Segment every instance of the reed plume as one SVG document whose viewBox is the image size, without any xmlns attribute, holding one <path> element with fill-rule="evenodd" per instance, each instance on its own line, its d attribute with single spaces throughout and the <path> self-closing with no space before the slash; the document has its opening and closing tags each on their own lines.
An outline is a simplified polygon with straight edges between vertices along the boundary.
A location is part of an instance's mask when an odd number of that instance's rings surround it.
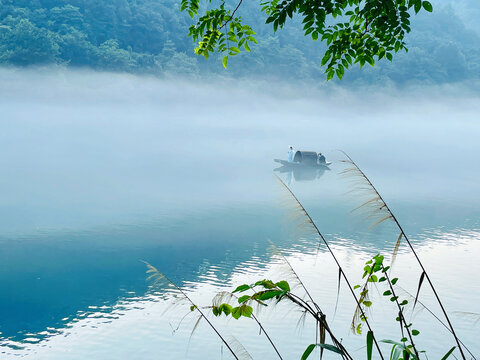
<svg viewBox="0 0 480 360">
<path fill-rule="evenodd" d="M 460 352 L 462 359 L 466 360 L 459 338 L 457 336 L 442 302 L 422 262 L 400 223 L 387 204 L 379 192 L 367 176 L 353 160 L 349 155 L 342 151 L 346 158 L 342 162 L 350 165 L 340 173 L 347 176 L 353 180 L 353 185 L 352 192 L 369 195 L 370 197 L 353 211 L 363 210 L 367 213 L 367 217 L 374 220 L 371 226 L 376 226 L 385 221 L 389 220 L 393 222 L 400 232 L 392 258 L 392 264 L 398 250 L 401 240 L 404 239 L 414 256 L 422 271 L 415 300 L 417 302 L 420 289 L 424 279 L 428 282 L 448 324 L 449 329 L 453 336 Z"/>
<path fill-rule="evenodd" d="M 173 282 L 165 275 L 156 268 L 147 262 L 143 261 L 147 267 L 146 273 L 150 275 L 147 278 L 147 280 L 152 280 L 154 284 L 161 284 L 166 287 L 172 292 L 177 295 L 179 294 L 185 298 L 191 305 L 191 310 L 194 311 L 194 310 L 198 312 L 200 316 L 195 325 L 193 331 L 194 331 L 202 317 L 214 331 L 219 338 L 236 360 L 248 359 L 252 359 L 248 352 L 244 351 L 238 351 L 238 340 L 235 346 L 237 350 L 236 352 L 231 345 L 227 341 L 220 333 L 217 329 L 211 322 L 204 313 L 191 299 L 182 289 Z"/>
<path fill-rule="evenodd" d="M 286 191 L 289 194 L 293 204 L 294 209 L 305 218 L 304 225 L 311 227 L 312 232 L 313 232 L 318 236 L 319 240 L 319 245 L 324 244 L 329 252 L 333 258 L 337 266 L 339 271 L 339 275 L 343 278 L 349 289 L 353 297 L 358 308 L 362 318 L 365 319 L 365 323 L 373 337 L 374 344 L 381 359 L 383 360 L 384 358 L 376 338 L 364 311 L 361 306 L 358 298 L 348 278 L 344 272 L 342 267 L 339 262 L 335 254 L 315 223 L 308 212 L 288 186 L 276 175 L 277 178 L 281 185 Z"/>
</svg>

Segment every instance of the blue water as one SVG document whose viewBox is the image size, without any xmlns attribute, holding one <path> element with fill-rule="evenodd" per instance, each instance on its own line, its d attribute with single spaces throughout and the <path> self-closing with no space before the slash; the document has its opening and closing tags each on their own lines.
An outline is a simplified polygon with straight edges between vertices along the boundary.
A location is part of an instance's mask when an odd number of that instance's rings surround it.
<svg viewBox="0 0 480 360">
<path fill-rule="evenodd" d="M 0 174 L 0 343 L 2 358 L 82 359 L 88 356 L 100 359 L 202 359 L 229 358 L 216 337 L 203 323 L 190 339 L 194 313 L 178 324 L 188 309 L 188 303 L 170 307 L 172 299 L 146 281 L 144 261 L 149 261 L 186 290 L 198 302 L 208 305 L 216 292 L 266 277 L 284 277 L 281 262 L 271 252 L 269 239 L 282 249 L 324 308 L 338 334 L 352 350 L 362 348 L 364 340 L 349 333 L 349 323 L 354 307 L 342 286 L 338 313 L 334 312 L 338 271 L 323 247 L 316 255 L 317 238 L 296 225 L 289 199 L 275 177 L 273 158 L 285 158 L 289 146 L 323 151 L 334 164 L 314 180 L 280 174 L 304 204 L 337 253 L 352 279 L 359 281 L 364 261 L 378 252 L 390 254 L 399 233 L 389 222 L 371 230 L 364 217 L 349 213 L 360 201 L 358 194 L 348 192 L 352 185 L 338 174 L 342 168 L 340 148 L 348 151 L 371 177 L 411 237 L 432 276 L 462 338 L 475 355 L 480 354 L 478 342 L 480 290 L 478 284 L 480 245 L 479 127 L 476 120 L 480 107 L 478 91 L 463 87 L 410 89 L 407 96 L 395 89 L 371 89 L 370 94 L 333 89 L 310 89 L 307 95 L 299 95 L 299 88 L 256 83 L 203 85 L 109 74 L 50 72 L 1 71 L 0 76 L 1 133 Z M 312 323 L 296 329 L 298 314 L 280 306 L 261 314 L 286 358 L 297 358 L 314 338 Z M 255 358 L 275 357 L 252 323 L 231 321 L 217 325 L 227 334 L 233 334 Z M 420 342 L 434 359 L 447 352 L 450 339 L 424 311 L 414 315 L 422 328 Z M 406 247 L 402 247 L 397 270 L 405 288 L 414 293 L 420 273 Z M 389 309 L 380 303 L 371 317 L 384 336 L 399 340 L 388 318 Z M 436 310 L 430 291 L 424 290 L 422 301 Z M 437 342 L 441 333 L 448 341 Z M 361 349 L 355 356 L 365 357 Z"/>
</svg>

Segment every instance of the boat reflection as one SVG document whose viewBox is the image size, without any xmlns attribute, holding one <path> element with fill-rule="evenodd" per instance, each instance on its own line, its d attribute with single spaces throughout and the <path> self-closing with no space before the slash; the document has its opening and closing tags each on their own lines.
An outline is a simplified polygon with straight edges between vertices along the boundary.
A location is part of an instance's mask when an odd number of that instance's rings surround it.
<svg viewBox="0 0 480 360">
<path fill-rule="evenodd" d="M 287 176 L 287 183 L 291 181 L 292 177 L 296 181 L 312 181 L 320 178 L 326 171 L 330 171 L 330 168 L 326 166 L 319 166 L 315 167 L 303 166 L 293 167 L 284 165 L 273 170 L 280 173 L 285 173 Z"/>
</svg>

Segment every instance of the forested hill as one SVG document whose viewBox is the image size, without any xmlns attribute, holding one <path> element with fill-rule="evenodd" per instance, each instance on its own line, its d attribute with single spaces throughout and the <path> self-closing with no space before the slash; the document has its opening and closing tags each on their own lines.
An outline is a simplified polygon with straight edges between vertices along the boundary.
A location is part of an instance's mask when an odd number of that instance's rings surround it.
<svg viewBox="0 0 480 360">
<path fill-rule="evenodd" d="M 257 31 L 258 45 L 252 49 L 252 54 L 242 54 L 230 60 L 228 70 L 224 70 L 218 59 L 204 60 L 193 53 L 194 45 L 187 34 L 191 19 L 179 12 L 179 0 L 0 0 L 0 64 L 20 66 L 52 64 L 63 64 L 74 67 L 87 67 L 104 70 L 160 74 L 177 74 L 196 77 L 217 74 L 236 77 L 257 76 L 290 79 L 303 79 L 324 80 L 320 62 L 325 46 L 302 35 L 300 23 L 294 22 L 276 34 L 264 22 L 264 17 L 259 11 L 259 2 L 243 2 L 240 15 Z M 344 82 L 372 83 L 390 81 L 396 83 L 414 82 L 441 83 L 480 78 L 480 35 L 472 24 L 472 14 L 480 14 L 480 4 L 474 0 L 461 0 L 450 5 L 445 1 L 436 2 L 433 14 L 420 14 L 412 19 L 413 31 L 407 38 L 409 53 L 401 53 L 390 63 L 382 61 L 374 67 L 361 71 L 354 69 L 346 75 Z"/>
</svg>

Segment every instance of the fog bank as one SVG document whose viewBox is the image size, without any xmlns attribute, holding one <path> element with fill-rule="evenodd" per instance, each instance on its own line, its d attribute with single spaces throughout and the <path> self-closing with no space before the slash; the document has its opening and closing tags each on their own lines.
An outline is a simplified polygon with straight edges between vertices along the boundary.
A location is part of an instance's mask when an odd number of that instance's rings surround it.
<svg viewBox="0 0 480 360">
<path fill-rule="evenodd" d="M 4 234 L 46 229 L 90 226 L 134 221 L 164 214 L 201 209 L 206 206 L 256 203 L 269 200 L 272 196 L 274 158 L 285 158 L 288 144 L 300 149 L 322 151 L 334 162 L 342 157 L 336 149 L 344 150 L 354 157 L 389 199 L 418 197 L 446 203 L 459 202 L 467 206 L 479 200 L 479 132 L 480 94 L 478 83 L 409 88 L 381 87 L 358 88 L 351 91 L 329 84 L 312 87 L 298 84 L 246 81 L 215 80 L 207 83 L 85 71 L 72 71 L 59 68 L 30 70 L 0 69 L 0 139 L 3 150 L 0 155 L 1 176 L 0 221 Z"/>
</svg>

